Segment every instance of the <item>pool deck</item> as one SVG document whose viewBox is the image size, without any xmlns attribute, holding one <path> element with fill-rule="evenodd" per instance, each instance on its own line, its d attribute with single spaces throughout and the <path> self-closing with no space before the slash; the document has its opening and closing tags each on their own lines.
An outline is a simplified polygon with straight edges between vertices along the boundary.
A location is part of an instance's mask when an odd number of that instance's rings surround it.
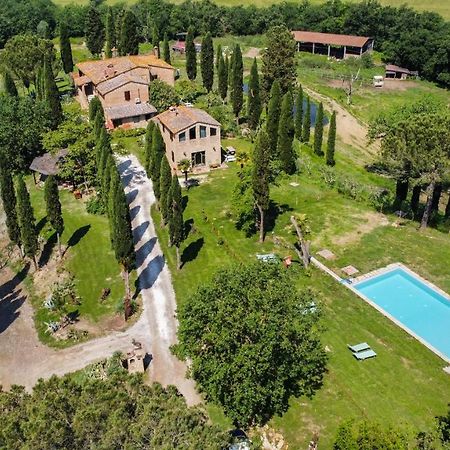
<svg viewBox="0 0 450 450">
<path fill-rule="evenodd" d="M 409 334 L 450 365 L 450 357 L 442 353 L 417 334 L 379 306 L 355 288 L 358 283 L 394 270 L 400 268 L 412 276 L 419 280 L 424 284 L 438 293 L 450 302 L 450 297 L 447 293 L 417 274 L 401 263 L 393 263 L 381 268 L 362 275 L 351 280 L 351 282 L 338 276 L 321 262 L 314 258 L 311 258 L 311 262 L 316 266 L 330 275 L 353 292 L 362 299 Z"/>
</svg>

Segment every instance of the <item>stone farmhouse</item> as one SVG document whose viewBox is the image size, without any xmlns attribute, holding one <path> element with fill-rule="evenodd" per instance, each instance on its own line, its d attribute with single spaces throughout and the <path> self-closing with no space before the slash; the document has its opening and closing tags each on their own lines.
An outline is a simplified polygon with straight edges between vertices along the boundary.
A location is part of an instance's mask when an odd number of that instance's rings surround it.
<svg viewBox="0 0 450 450">
<path fill-rule="evenodd" d="M 166 147 L 166 155 L 173 171 L 176 171 L 179 162 L 184 159 L 190 159 L 192 170 L 197 172 L 201 171 L 205 171 L 212 167 L 218 167 L 221 163 L 221 127 L 220 123 L 204 111 L 196 108 L 183 106 L 173 107 L 153 118 L 160 128 Z"/>
<path fill-rule="evenodd" d="M 149 96 L 148 87 L 153 80 L 159 79 L 173 86 L 175 82 L 175 75 L 176 69 L 164 61 L 151 54 L 149 55 L 133 55 L 94 61 L 81 62 L 76 65 L 77 70 L 72 75 L 77 91 L 77 97 L 82 106 L 87 108 L 90 100 L 95 96 L 99 98 L 104 108 L 107 127 L 111 129 L 118 127 L 129 128 L 145 127 L 148 120 L 156 114 L 156 110 L 149 102 Z"/>
</svg>

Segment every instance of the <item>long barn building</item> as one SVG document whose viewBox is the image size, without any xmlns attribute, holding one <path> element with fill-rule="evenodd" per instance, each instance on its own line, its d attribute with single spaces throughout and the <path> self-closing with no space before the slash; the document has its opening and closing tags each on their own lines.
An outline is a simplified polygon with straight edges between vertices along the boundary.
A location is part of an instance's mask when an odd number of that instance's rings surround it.
<svg viewBox="0 0 450 450">
<path fill-rule="evenodd" d="M 350 57 L 360 57 L 365 53 L 373 50 L 374 43 L 374 39 L 370 37 L 325 33 L 305 31 L 293 31 L 292 33 L 297 44 L 297 50 L 317 54 L 325 55 L 339 59 L 344 59 Z"/>
</svg>

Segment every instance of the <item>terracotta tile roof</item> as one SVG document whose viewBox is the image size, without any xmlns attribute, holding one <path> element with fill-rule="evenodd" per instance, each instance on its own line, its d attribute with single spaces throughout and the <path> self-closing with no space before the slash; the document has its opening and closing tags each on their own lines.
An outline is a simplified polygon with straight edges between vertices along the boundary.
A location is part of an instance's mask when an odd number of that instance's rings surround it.
<svg viewBox="0 0 450 450">
<path fill-rule="evenodd" d="M 74 84 L 77 86 L 82 86 L 90 82 L 91 80 L 86 76 L 79 76 L 77 72 L 76 74 L 73 74 L 73 76 Z"/>
<path fill-rule="evenodd" d="M 121 74 L 110 79 L 100 82 L 96 87 L 98 91 L 101 95 L 105 95 L 105 94 L 114 90 L 130 82 L 144 85 L 148 87 L 149 83 L 146 80 L 137 76 L 133 76 L 126 73 L 125 74 Z"/>
<path fill-rule="evenodd" d="M 139 67 L 160 67 L 175 70 L 171 65 L 153 55 L 131 55 L 129 56 L 119 57 L 102 60 L 81 62 L 75 66 L 96 85 L 108 78 L 112 78 L 117 75 L 129 71 L 134 68 Z"/>
<path fill-rule="evenodd" d="M 396 65 L 390 64 L 389 64 L 385 66 L 385 70 L 388 72 L 392 71 L 393 72 L 405 73 L 406 74 L 411 74 L 411 72 L 409 69 L 400 67 Z"/>
<path fill-rule="evenodd" d="M 177 106 L 179 107 L 174 107 L 156 116 L 153 120 L 158 121 L 173 133 L 177 133 L 198 123 L 202 123 L 218 127 L 221 127 L 220 123 L 206 112 L 202 110 L 195 108 L 183 106 Z"/>
<path fill-rule="evenodd" d="M 297 42 L 313 43 L 331 45 L 342 46 L 363 47 L 366 43 L 371 38 L 367 37 L 348 35 L 335 34 L 315 32 L 303 31 L 292 31 L 294 38 Z"/>
<path fill-rule="evenodd" d="M 109 107 L 105 108 L 105 113 L 108 118 L 112 120 L 137 116 L 151 114 L 155 114 L 157 110 L 154 106 L 148 103 L 139 103 L 137 104 L 132 103 L 124 105 Z"/>
</svg>

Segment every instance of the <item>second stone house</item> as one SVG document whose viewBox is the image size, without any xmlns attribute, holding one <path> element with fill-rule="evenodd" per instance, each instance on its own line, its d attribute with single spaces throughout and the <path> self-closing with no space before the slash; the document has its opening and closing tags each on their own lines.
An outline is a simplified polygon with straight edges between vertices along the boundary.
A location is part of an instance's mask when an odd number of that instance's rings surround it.
<svg viewBox="0 0 450 450">
<path fill-rule="evenodd" d="M 197 171 L 205 171 L 212 167 L 218 167 L 221 163 L 221 124 L 206 112 L 202 110 L 195 108 L 183 106 L 176 106 L 152 118 L 159 125 L 166 147 L 166 152 L 167 158 L 173 170 L 177 170 L 178 164 L 182 159 L 188 159 L 191 163 L 192 170 Z"/>
</svg>

